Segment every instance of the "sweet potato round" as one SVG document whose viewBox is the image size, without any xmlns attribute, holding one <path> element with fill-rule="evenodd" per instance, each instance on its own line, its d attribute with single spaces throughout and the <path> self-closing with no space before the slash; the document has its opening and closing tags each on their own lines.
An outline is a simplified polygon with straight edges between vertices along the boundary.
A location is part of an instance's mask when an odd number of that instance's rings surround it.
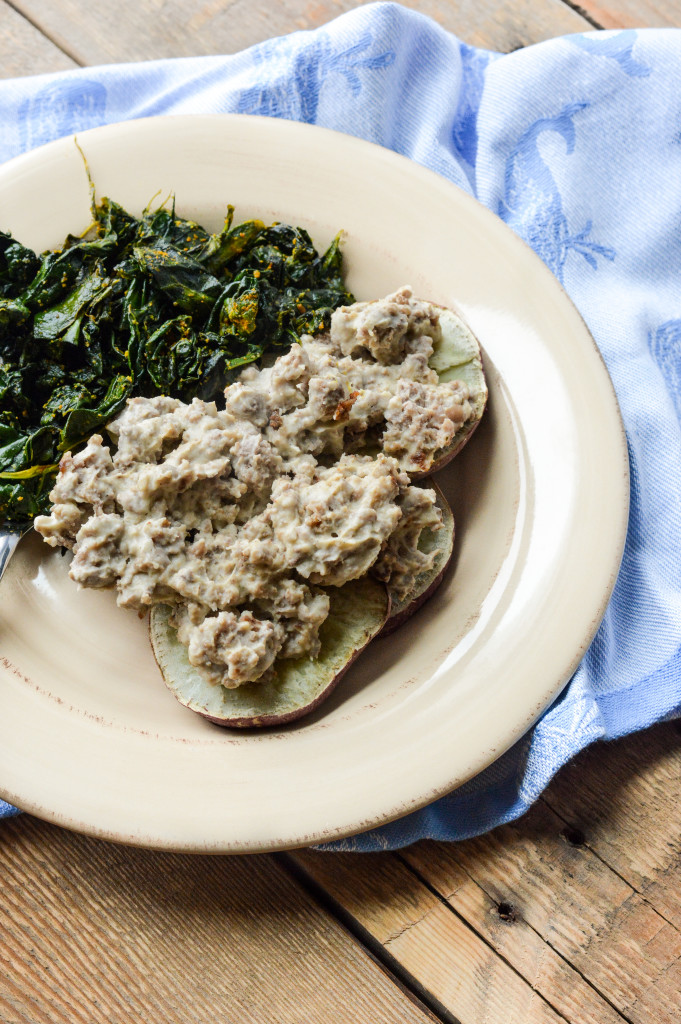
<svg viewBox="0 0 681 1024">
<path fill-rule="evenodd" d="M 453 513 L 446 499 L 437 485 L 430 480 L 429 486 L 436 491 L 436 502 L 442 513 L 442 526 L 437 530 L 423 530 L 418 547 L 425 552 L 437 549 L 437 553 L 433 567 L 417 576 L 409 593 L 400 599 L 391 593 L 391 611 L 382 631 L 383 636 L 389 635 L 405 623 L 434 593 L 442 582 L 453 552 L 455 532 L 455 525 Z"/>
<path fill-rule="evenodd" d="M 436 371 L 441 382 L 461 380 L 468 386 L 473 415 L 456 433 L 448 446 L 435 453 L 430 462 L 424 465 L 422 470 L 410 474 L 413 480 L 419 480 L 442 469 L 467 443 L 480 422 L 486 406 L 488 393 L 479 343 L 460 312 L 433 304 L 440 314 L 441 338 L 435 343 L 433 355 L 429 361 L 430 367 Z"/>
<path fill-rule="evenodd" d="M 336 588 L 329 588 L 331 603 L 330 615 L 320 629 L 321 650 L 317 658 L 280 659 L 275 664 L 275 677 L 269 682 L 254 682 L 232 689 L 208 682 L 189 661 L 186 647 L 177 640 L 176 633 L 169 623 L 171 607 L 159 604 L 153 607 L 150 618 L 150 637 L 153 651 L 166 685 L 181 704 L 218 725 L 235 728 L 277 726 L 289 723 L 311 712 L 328 697 L 351 664 L 382 629 L 390 610 L 390 598 L 385 586 L 368 576 Z"/>
</svg>

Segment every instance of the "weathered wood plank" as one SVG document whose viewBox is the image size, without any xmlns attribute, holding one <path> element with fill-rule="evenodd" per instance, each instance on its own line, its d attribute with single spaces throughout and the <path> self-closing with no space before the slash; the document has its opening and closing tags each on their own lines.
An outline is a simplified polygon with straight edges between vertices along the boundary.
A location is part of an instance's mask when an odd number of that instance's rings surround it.
<svg viewBox="0 0 681 1024">
<path fill-rule="evenodd" d="M 591 747 L 561 772 L 546 794 L 546 801 L 569 825 L 582 833 L 586 844 L 604 860 L 665 917 L 681 929 L 681 819 L 679 812 L 681 793 L 681 722 L 663 724 L 619 742 Z"/>
<path fill-rule="evenodd" d="M 681 0 L 617 0 L 616 4 L 608 0 L 580 0 L 579 6 L 592 18 L 605 28 L 676 27 L 681 25 Z"/>
<path fill-rule="evenodd" d="M 510 921 L 526 925 L 632 1023 L 681 1021 L 681 933 L 586 846 L 573 846 L 564 837 L 565 823 L 541 801 L 519 822 L 496 830 L 487 836 L 453 845 L 425 843 L 403 852 L 406 861 L 504 955 L 514 959 L 515 944 L 495 923 L 492 929 L 488 906 L 461 881 L 466 875 Z"/>
<path fill-rule="evenodd" d="M 494 951 L 508 961 L 528 983 L 568 1020 L 585 1024 L 613 1024 L 624 1019 L 601 995 L 522 918 L 511 904 L 498 903 L 462 869 L 452 870 L 450 864 L 447 877 L 452 890 L 448 898 L 449 904 L 476 929 Z M 560 892 L 556 891 L 556 901 L 560 902 Z"/>
<path fill-rule="evenodd" d="M 76 67 L 76 63 L 28 21 L 8 5 L 4 0 L 0 0 L 0 78 L 7 78 L 58 71 Z"/>
<path fill-rule="evenodd" d="M 85 64 L 221 53 L 233 53 L 262 40 L 298 29 L 314 29 L 344 12 L 359 6 L 358 0 L 318 0 L 311 2 L 288 0 L 274 4 L 269 0 L 204 0 L 199 4 L 185 0 L 120 0 L 115 5 L 106 0 L 90 0 L 84 18 L 82 0 L 63 0 L 47 4 L 42 0 L 13 0 L 16 7 L 32 19 L 44 33 Z M 589 22 L 560 0 L 488 0 L 483 5 L 474 0 L 406 0 L 406 4 L 428 15 L 472 44 L 507 51 L 554 36 L 591 29 Z"/>
<path fill-rule="evenodd" d="M 555 984 L 551 991 L 560 998 L 548 1002 L 543 991 L 524 980 L 516 964 L 485 941 L 457 914 L 452 913 L 394 854 L 329 854 L 305 850 L 294 855 L 296 863 L 388 951 L 411 977 L 463 1024 L 554 1024 L 565 1019 L 583 1024 L 617 1024 L 623 1020 L 574 972 L 528 928 L 516 930 L 514 955 L 522 970 L 527 959 L 535 965 L 534 974 L 563 975 L 562 991 Z"/>
<path fill-rule="evenodd" d="M 325 1024 L 329 1021 L 427 1024 L 432 1014 L 419 1008 L 336 922 L 319 908 L 271 857 L 202 858 L 128 849 L 80 837 L 24 816 L 2 823 L 0 843 L 0 1018 L 4 1024 L 97 1024 L 114 1021 L 171 1021 L 175 1024 L 205 1024 L 209 1021 L 237 1021 L 247 1024 Z"/>
<path fill-rule="evenodd" d="M 474 840 L 457 844 L 422 843 L 396 854 L 332 856 L 308 851 L 295 855 L 304 869 L 449 1010 L 464 1022 L 484 1020 L 487 1004 L 495 1008 L 489 1019 L 496 1019 L 509 968 L 517 973 L 506 993 L 516 1021 L 528 1020 L 522 1002 L 530 988 L 541 998 L 541 1012 L 548 1006 L 574 1024 L 613 1024 L 620 1020 L 661 1024 L 681 1020 L 681 931 L 677 928 L 681 891 L 679 798 L 681 794 L 681 729 L 678 723 L 667 723 L 618 742 L 594 746 L 558 775 L 542 800 L 521 821 Z M 454 921 L 446 922 L 438 895 L 454 910 Z M 485 1005 L 480 1004 L 481 978 L 485 980 Z M 416 881 L 404 874 L 405 866 L 416 872 Z"/>
</svg>

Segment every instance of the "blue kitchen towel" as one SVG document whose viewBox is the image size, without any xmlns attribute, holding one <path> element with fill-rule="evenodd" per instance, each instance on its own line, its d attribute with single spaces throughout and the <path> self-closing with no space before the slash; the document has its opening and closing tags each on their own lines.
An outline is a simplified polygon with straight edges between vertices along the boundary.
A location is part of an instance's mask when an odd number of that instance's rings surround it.
<svg viewBox="0 0 681 1024">
<path fill-rule="evenodd" d="M 562 764 L 593 740 L 620 736 L 681 712 L 681 32 L 674 30 L 595 32 L 558 38 L 504 56 L 470 47 L 424 17 L 390 2 L 356 9 L 320 29 L 269 41 L 237 55 L 111 66 L 0 82 L 0 159 L 4 160 L 63 135 L 120 120 L 160 114 L 238 112 L 306 121 L 365 138 L 403 154 L 445 176 L 489 207 L 533 248 L 567 290 L 586 321 L 606 361 L 618 395 L 629 444 L 633 500 L 622 568 L 602 626 L 570 684 L 529 733 L 483 773 L 450 795 L 394 823 L 324 848 L 364 851 L 399 847 L 424 837 L 461 840 L 522 815 Z M 0 801 L 0 815 L 17 813 Z"/>
</svg>

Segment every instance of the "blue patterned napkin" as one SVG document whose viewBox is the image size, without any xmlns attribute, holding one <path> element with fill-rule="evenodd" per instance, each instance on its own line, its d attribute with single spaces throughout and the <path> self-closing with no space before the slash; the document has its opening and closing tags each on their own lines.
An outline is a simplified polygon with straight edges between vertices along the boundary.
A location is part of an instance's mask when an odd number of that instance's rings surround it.
<svg viewBox="0 0 681 1024">
<path fill-rule="evenodd" d="M 681 711 L 681 31 L 659 30 L 588 33 L 548 41 L 505 56 L 469 47 L 424 17 L 389 2 L 359 8 L 320 29 L 273 40 L 236 55 L 104 67 L 0 82 L 0 156 L 3 160 L 68 133 L 129 118 L 170 113 L 243 112 L 312 122 L 377 142 L 422 163 L 476 196 L 534 248 L 571 295 L 598 343 L 616 387 L 628 436 L 632 478 L 632 506 L 623 566 L 606 616 L 592 645 L 566 690 L 528 735 L 473 781 L 427 808 L 370 833 L 330 845 L 334 849 L 372 850 L 403 846 L 423 837 L 460 840 L 522 815 L 563 763 L 594 739 L 618 737 Z M 15 812 L 0 802 L 0 815 Z"/>
</svg>

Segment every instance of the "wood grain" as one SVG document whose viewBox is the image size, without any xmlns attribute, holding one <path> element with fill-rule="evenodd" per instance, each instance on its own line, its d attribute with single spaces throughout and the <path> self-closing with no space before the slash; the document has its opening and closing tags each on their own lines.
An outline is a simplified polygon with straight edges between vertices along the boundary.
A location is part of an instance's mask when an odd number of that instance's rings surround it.
<svg viewBox="0 0 681 1024">
<path fill-rule="evenodd" d="M 185 0 L 119 0 L 115 5 L 106 0 L 90 0 L 85 15 L 82 0 L 60 0 L 54 4 L 40 0 L 13 0 L 14 5 L 77 60 L 87 64 L 221 53 L 233 53 L 265 39 L 299 29 L 314 29 L 346 11 L 362 5 L 355 0 L 283 0 L 275 4 L 268 0 L 206 0 L 192 5 Z M 592 29 L 591 23 L 559 0 L 459 0 L 407 0 L 406 4 L 431 17 L 472 44 L 508 51 L 549 37 Z"/>
<path fill-rule="evenodd" d="M 681 0 L 608 0 L 580 0 L 579 6 L 592 18 L 605 28 L 677 27 L 681 22 Z"/>
<path fill-rule="evenodd" d="M 670 722 L 620 742 L 591 748 L 560 773 L 543 798 L 521 821 L 469 842 L 449 845 L 424 842 L 399 854 L 335 855 L 306 851 L 294 855 L 294 864 L 330 898 L 325 911 L 271 858 L 194 858 L 137 851 L 92 841 L 22 816 L 0 826 L 0 1021 L 7 1024 L 94 1024 L 137 1020 L 195 1024 L 222 1020 L 262 1024 L 319 1024 L 326 1021 L 418 1024 L 433 1017 L 408 996 L 336 919 L 347 920 L 447 1018 L 466 1024 L 667 1024 L 681 1020 L 681 731 Z M 102 0 L 0 0 L 0 78 L 105 62 L 232 52 L 279 33 L 316 27 L 360 4 L 349 0 L 120 0 L 116 6 Z M 562 33 L 590 30 L 592 21 L 609 28 L 681 24 L 681 0 L 579 1 L 588 19 L 560 0 L 406 0 L 470 43 L 506 51 Z"/>
<path fill-rule="evenodd" d="M 0 78 L 46 73 L 77 67 L 76 63 L 28 21 L 8 5 L 4 0 L 0 0 Z"/>
<path fill-rule="evenodd" d="M 503 906 L 515 932 L 528 928 L 629 1021 L 642 1024 L 681 1021 L 681 931 L 594 851 L 609 855 L 607 840 L 599 838 L 607 818 L 603 809 L 612 798 L 618 763 L 629 758 L 643 778 L 656 770 L 647 768 L 639 736 L 617 744 L 601 745 L 590 752 L 591 765 L 567 781 L 561 778 L 549 788 L 546 801 L 540 801 L 521 821 L 460 845 L 425 843 L 404 851 L 403 859 L 488 941 L 550 1000 L 558 1001 L 554 992 L 520 963 L 518 945 L 489 914 L 490 905 Z M 618 826 L 632 847 L 644 847 L 647 835 L 656 834 L 655 848 L 678 849 L 679 831 L 678 814 L 669 815 L 669 807 L 643 813 L 643 805 L 649 803 L 645 785 L 631 787 L 627 802 L 619 807 Z M 576 818 L 579 828 L 551 809 L 550 802 L 568 812 L 560 796 L 569 789 L 601 791 L 601 818 L 590 817 L 585 803 L 583 816 Z M 678 875 L 672 870 L 665 889 L 667 903 L 679 900 Z M 668 794 L 678 804 L 681 786 L 678 771 Z M 651 856 L 646 857 L 651 884 L 655 880 Z M 668 742 L 673 725 L 658 726 Z M 636 822 L 646 818 L 645 832 Z M 563 983 L 553 977 L 550 984 Z"/>
<path fill-rule="evenodd" d="M 393 956 L 410 976 L 463 1024 L 536 1024 L 568 1020 L 586 1024 L 616 1024 L 623 1019 L 573 970 L 528 927 L 514 928 L 511 943 L 492 942 L 494 928 L 510 933 L 510 927 L 499 918 L 496 905 L 479 890 L 476 907 L 462 907 L 464 913 L 454 913 L 393 854 L 335 854 L 307 851 L 295 855 L 296 862 Z M 467 922 L 476 923 L 480 912 L 489 918 L 490 926 L 483 935 Z"/>
<path fill-rule="evenodd" d="M 252 1024 L 322 1024 L 360 1021 L 425 1024 L 433 1017 L 414 1003 L 334 920 L 324 913 L 271 857 L 215 858 L 160 854 L 120 847 L 75 835 L 24 816 L 2 823 L 0 841 L 0 1020 L 5 1024 L 96 1024 L 100 1022 L 171 1021 L 175 1024 L 207 1024 L 216 1020 Z"/>
<path fill-rule="evenodd" d="M 569 824 L 583 833 L 586 844 L 664 916 L 681 929 L 681 818 L 679 814 L 681 767 L 681 722 L 662 724 L 631 737 L 627 741 L 589 748 L 561 772 L 546 796 L 547 804 Z"/>
<path fill-rule="evenodd" d="M 681 892 L 679 800 L 681 793 L 681 733 L 678 723 L 667 723 L 621 741 L 594 746 L 561 772 L 544 797 L 522 820 L 474 840 L 455 844 L 420 843 L 397 854 L 335 856 L 307 851 L 296 855 L 297 861 L 319 885 L 400 962 L 401 966 L 463 1023 L 504 1019 L 520 1022 L 539 1020 L 550 1010 L 576 1024 L 614 1024 L 618 1021 L 665 1024 L 681 1020 L 681 933 L 676 926 Z M 507 1018 L 500 1016 L 504 993 Z M 452 911 L 447 920 L 445 902 Z"/>
</svg>

